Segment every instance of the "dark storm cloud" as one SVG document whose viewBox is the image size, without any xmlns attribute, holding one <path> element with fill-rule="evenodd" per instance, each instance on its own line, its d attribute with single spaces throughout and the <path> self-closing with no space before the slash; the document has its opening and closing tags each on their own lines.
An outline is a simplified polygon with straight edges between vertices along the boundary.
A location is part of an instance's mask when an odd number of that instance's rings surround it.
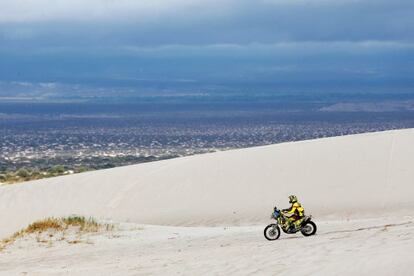
<svg viewBox="0 0 414 276">
<path fill-rule="evenodd" d="M 199 0 L 105 1 L 101 0 L 81 1 L 46 0 L 30 1 L 0 1 L 0 72 L 5 80 L 27 79 L 78 80 L 114 78 L 138 78 L 245 79 L 289 79 L 293 80 L 330 78 L 337 79 L 358 77 L 368 79 L 399 79 L 408 82 L 413 72 L 414 42 L 414 2 L 407 0 L 386 1 L 382 0 L 336 0 L 241 0 L 205 1 Z"/>
<path fill-rule="evenodd" d="M 157 45 L 172 44 L 203 44 L 232 43 L 237 44 L 256 43 L 273 43 L 283 41 L 303 41 L 314 40 L 333 41 L 366 40 L 412 40 L 414 36 L 412 30 L 414 26 L 414 2 L 407 0 L 386 1 L 382 0 L 348 1 L 299 1 L 295 0 L 273 1 L 226 0 L 222 1 L 197 1 L 192 6 L 186 1 L 154 1 L 159 4 L 149 7 L 135 3 L 150 1 L 120 1 L 124 6 L 115 5 L 113 11 L 107 1 L 93 1 L 89 4 L 77 3 L 67 5 L 67 11 L 54 12 L 53 5 L 33 4 L 31 11 L 26 17 L 20 13 L 6 15 L 7 9 L 0 11 L 0 18 L 3 41 L 22 41 L 48 38 L 51 44 L 77 45 L 87 42 L 92 43 L 100 41 L 106 41 L 111 44 Z M 98 5 L 102 6 L 100 12 L 90 17 L 85 13 Z M 48 13 L 35 13 L 36 9 L 52 10 Z M 72 1 L 59 1 L 67 4 Z M 51 1 L 38 1 L 46 3 Z"/>
</svg>

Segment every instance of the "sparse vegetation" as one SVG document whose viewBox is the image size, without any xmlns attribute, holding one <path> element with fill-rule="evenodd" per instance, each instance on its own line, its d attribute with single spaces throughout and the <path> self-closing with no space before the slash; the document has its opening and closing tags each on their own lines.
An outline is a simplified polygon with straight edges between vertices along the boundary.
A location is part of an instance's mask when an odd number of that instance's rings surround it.
<svg viewBox="0 0 414 276">
<path fill-rule="evenodd" d="M 54 230 L 58 231 L 64 229 L 63 220 L 61 220 L 53 218 L 47 218 L 47 219 L 35 222 L 31 224 L 25 229 L 23 230 L 23 234 L 39 233 L 42 232 L 49 230 Z"/>
<path fill-rule="evenodd" d="M 36 240 L 39 242 L 48 242 L 41 238 L 40 239 L 40 235 L 47 233 L 46 237 L 53 238 L 57 232 L 62 232 L 62 236 L 61 240 L 65 239 L 64 238 L 65 232 L 70 229 L 74 231 L 79 234 L 97 232 L 100 230 L 109 231 L 113 230 L 113 225 L 109 224 L 101 224 L 97 222 L 92 218 L 87 219 L 82 216 L 69 216 L 71 217 L 59 218 L 47 218 L 43 220 L 37 221 L 31 224 L 27 227 L 15 233 L 8 238 L 4 239 L 0 241 L 0 251 L 17 240 L 26 236 L 33 234 L 37 235 Z M 79 243 L 79 240 L 72 240 L 67 243 L 74 244 Z"/>
<path fill-rule="evenodd" d="M 88 232 L 94 232 L 98 231 L 100 226 L 93 218 L 85 219 L 85 217 L 77 216 L 73 216 L 65 218 L 62 219 L 63 223 L 69 226 L 74 226 L 79 227 L 80 232 L 81 231 Z"/>
<path fill-rule="evenodd" d="M 19 169 L 16 173 L 16 177 L 17 176 L 20 178 L 28 178 L 30 176 L 30 172 L 26 169 L 24 168 Z"/>
<path fill-rule="evenodd" d="M 5 163 L 5 160 L 0 160 L 0 184 L 12 184 L 52 177 L 79 173 L 96 170 L 103 169 L 113 168 L 118 166 L 129 165 L 148 162 L 173 158 L 179 156 L 175 155 L 170 155 L 161 157 L 149 156 L 144 157 L 142 156 L 126 156 L 104 157 L 91 157 L 87 159 L 87 164 L 83 165 L 84 161 L 68 159 L 70 160 L 63 159 L 53 160 L 53 158 L 30 160 L 24 160 L 24 163 Z M 71 164 L 76 161 L 80 161 L 75 165 Z M 62 162 L 63 165 L 58 164 L 54 165 L 58 162 Z M 43 163 L 47 162 L 47 166 Z"/>
<path fill-rule="evenodd" d="M 84 172 L 92 170 L 83 166 L 78 168 L 72 169 L 68 169 L 62 165 L 57 165 L 50 168 L 41 170 L 37 169 L 21 168 L 16 171 L 12 171 L 0 172 L 0 184 L 12 184 L 19 183 L 32 180 L 36 180 L 46 178 L 70 174 Z"/>
<path fill-rule="evenodd" d="M 55 176 L 60 175 L 65 173 L 65 171 L 66 171 L 64 166 L 60 165 L 55 165 L 57 166 L 54 166 L 48 170 L 48 172 L 51 176 Z"/>
</svg>

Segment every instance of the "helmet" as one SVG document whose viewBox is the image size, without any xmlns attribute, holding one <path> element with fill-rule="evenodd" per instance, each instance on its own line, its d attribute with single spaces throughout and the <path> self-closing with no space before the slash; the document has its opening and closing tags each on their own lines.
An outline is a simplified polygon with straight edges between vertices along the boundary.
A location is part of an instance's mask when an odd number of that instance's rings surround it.
<svg viewBox="0 0 414 276">
<path fill-rule="evenodd" d="M 289 198 L 289 203 L 294 203 L 298 201 L 296 196 L 294 195 L 290 195 Z"/>
</svg>

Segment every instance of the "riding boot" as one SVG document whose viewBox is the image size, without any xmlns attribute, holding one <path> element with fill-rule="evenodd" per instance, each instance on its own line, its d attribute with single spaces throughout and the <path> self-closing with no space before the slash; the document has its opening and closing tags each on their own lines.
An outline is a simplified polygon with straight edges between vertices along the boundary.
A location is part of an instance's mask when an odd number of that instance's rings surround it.
<svg viewBox="0 0 414 276">
<path fill-rule="evenodd" d="M 289 226 L 288 231 L 288 233 L 295 233 L 296 231 L 296 227 L 294 223 L 293 223 Z"/>
</svg>

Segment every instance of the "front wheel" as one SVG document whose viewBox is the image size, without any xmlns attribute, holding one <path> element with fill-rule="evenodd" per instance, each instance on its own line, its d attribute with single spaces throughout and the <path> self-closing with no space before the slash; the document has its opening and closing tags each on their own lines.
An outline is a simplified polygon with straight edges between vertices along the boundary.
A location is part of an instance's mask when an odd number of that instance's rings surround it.
<svg viewBox="0 0 414 276">
<path fill-rule="evenodd" d="M 311 221 L 309 221 L 304 225 L 303 225 L 300 231 L 305 236 L 310 236 L 315 234 L 317 230 L 317 227 L 315 223 Z"/>
<path fill-rule="evenodd" d="M 271 224 L 267 226 L 266 226 L 264 230 L 264 235 L 267 240 L 272 241 L 276 240 L 279 238 L 280 234 L 280 229 L 278 225 L 276 224 Z"/>
</svg>

